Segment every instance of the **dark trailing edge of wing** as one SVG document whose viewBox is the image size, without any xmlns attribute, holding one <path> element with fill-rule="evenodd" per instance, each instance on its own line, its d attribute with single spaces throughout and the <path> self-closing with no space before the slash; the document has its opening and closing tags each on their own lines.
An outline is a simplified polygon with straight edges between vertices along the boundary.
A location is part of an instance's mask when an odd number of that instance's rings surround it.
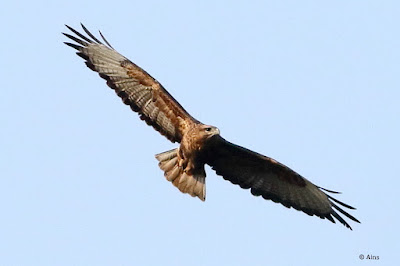
<svg viewBox="0 0 400 266">
<path fill-rule="evenodd" d="M 251 189 L 251 194 L 255 196 L 261 196 L 267 200 L 271 200 L 276 203 L 280 203 L 284 206 L 288 208 L 292 207 L 297 210 L 305 213 L 311 216 L 316 215 L 322 219 L 326 219 L 325 218 L 333 223 L 336 223 L 333 217 L 335 218 L 346 227 L 352 230 L 351 226 L 334 210 L 338 211 L 342 214 L 355 222 L 360 223 L 360 221 L 350 214 L 333 202 L 335 202 L 344 207 L 355 210 L 355 208 L 340 201 L 336 199 L 325 193 L 323 193 L 327 196 L 332 207 L 330 213 L 318 213 L 314 210 L 304 208 L 297 205 L 292 202 L 286 201 L 279 198 L 272 194 L 268 194 L 259 190 L 255 189 Z M 339 193 L 338 191 L 333 193 Z M 224 178 L 229 181 L 228 179 Z"/>
<path fill-rule="evenodd" d="M 271 200 L 276 203 L 280 203 L 287 208 L 293 208 L 312 216 L 314 215 L 322 219 L 326 219 L 336 224 L 335 218 L 346 227 L 352 230 L 351 226 L 342 218 L 346 217 L 355 222 L 360 223 L 357 219 L 343 209 L 342 207 L 354 210 L 355 208 L 338 200 L 327 194 L 327 193 L 340 194 L 340 192 L 329 190 L 318 186 L 314 186 L 322 193 L 325 194 L 330 205 L 330 209 L 326 211 L 318 210 L 314 208 L 306 207 L 301 205 L 295 201 L 288 199 L 284 199 L 278 195 L 268 191 L 263 188 L 261 179 L 257 179 L 256 174 L 252 176 L 250 175 L 243 178 L 239 178 L 236 176 L 229 173 L 231 167 L 224 168 L 223 157 L 228 158 L 232 154 L 236 154 L 237 157 L 245 158 L 246 154 L 251 157 L 251 162 L 257 162 L 249 167 L 256 170 L 258 164 L 264 164 L 267 157 L 244 148 L 225 141 L 222 137 L 218 137 L 214 138 L 217 144 L 213 145 L 208 156 L 208 163 L 215 172 L 216 170 L 216 174 L 221 176 L 226 180 L 245 189 L 250 189 L 251 194 L 255 196 L 260 196 L 267 200 Z M 305 179 L 289 168 L 275 161 L 274 162 L 275 166 L 280 166 L 284 167 L 293 174 L 303 179 Z M 303 186 L 301 182 L 292 182 L 294 184 L 299 187 Z M 285 182 L 290 182 L 294 179 L 289 179 Z M 234 160 L 232 155 L 232 159 L 225 159 L 228 160 Z"/>
<path fill-rule="evenodd" d="M 255 196 L 261 196 L 267 200 L 271 200 L 276 203 L 280 203 L 288 208 L 292 207 L 297 210 L 305 213 L 311 216 L 315 215 L 323 219 L 327 219 L 333 223 L 336 223 L 333 217 L 335 218 L 346 227 L 352 230 L 351 226 L 335 211 L 335 209 L 344 215 L 348 218 L 358 223 L 361 223 L 357 219 L 344 210 L 334 203 L 335 202 L 347 208 L 351 209 L 355 209 L 355 208 L 340 201 L 336 199 L 325 193 L 329 199 L 329 201 L 332 207 L 331 212 L 327 214 L 325 213 L 318 213 L 310 209 L 306 209 L 295 204 L 293 202 L 285 201 L 279 198 L 272 194 L 267 194 L 260 191 L 256 189 L 251 189 L 251 193 Z"/>
</svg>

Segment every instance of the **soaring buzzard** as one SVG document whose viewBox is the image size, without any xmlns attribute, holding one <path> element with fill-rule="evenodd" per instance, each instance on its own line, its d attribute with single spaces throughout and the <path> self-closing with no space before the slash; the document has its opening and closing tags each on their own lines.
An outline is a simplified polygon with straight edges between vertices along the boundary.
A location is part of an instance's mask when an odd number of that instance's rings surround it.
<svg viewBox="0 0 400 266">
<path fill-rule="evenodd" d="M 253 195 L 262 197 L 284 205 L 288 208 L 292 207 L 309 215 L 315 215 L 323 219 L 326 218 L 335 224 L 334 217 L 344 225 L 351 229 L 350 225 L 338 214 L 336 210 L 348 218 L 359 223 L 357 219 L 342 209 L 339 205 L 350 209 L 354 208 L 333 198 L 324 192 L 337 193 L 317 186 L 284 165 L 270 158 L 229 142 L 220 136 L 218 128 L 200 122 L 194 118 L 175 100 L 159 82 L 138 66 L 117 52 L 109 43 L 100 32 L 104 44 L 92 34 L 82 25 L 86 36 L 67 26 L 76 36 L 62 33 L 77 44 L 65 42 L 65 44 L 77 50 L 77 54 L 84 59 L 87 66 L 107 81 L 107 85 L 113 89 L 125 104 L 129 105 L 132 110 L 139 113 L 140 118 L 171 141 L 181 143 L 178 148 L 156 155 L 160 167 L 164 172 L 165 177 L 183 193 L 187 193 L 204 201 L 206 193 L 205 186 L 206 173 L 204 167 L 206 163 L 225 179 L 245 189 L 249 189 Z"/>
</svg>

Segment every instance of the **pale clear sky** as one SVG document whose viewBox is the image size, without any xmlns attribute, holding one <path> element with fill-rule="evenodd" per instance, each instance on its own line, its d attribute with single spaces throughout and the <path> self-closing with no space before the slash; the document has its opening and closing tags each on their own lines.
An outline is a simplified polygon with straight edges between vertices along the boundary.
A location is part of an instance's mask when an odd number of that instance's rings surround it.
<svg viewBox="0 0 400 266">
<path fill-rule="evenodd" d="M 393 265 L 399 261 L 399 205 L 400 67 L 400 1 L 335 1 L 329 4 L 318 1 L 150 1 L 38 1 L 9 1 L 0 8 L 1 37 L 0 157 L 0 265 L 365 265 L 370 262 L 359 260 L 359 254 L 380 256 L 375 265 Z M 141 121 L 94 72 L 90 71 L 71 49 L 63 44 L 64 23 L 78 28 L 81 21 L 95 33 L 99 28 L 115 48 L 157 78 L 190 113 L 202 122 L 218 126 L 226 139 L 281 161 L 319 186 L 344 192 L 337 198 L 358 208 L 353 213 L 363 224 L 350 223 L 354 230 L 257 198 L 217 176 L 208 167 L 206 203 L 183 194 L 165 180 L 153 155 L 176 147 Z"/>
</svg>

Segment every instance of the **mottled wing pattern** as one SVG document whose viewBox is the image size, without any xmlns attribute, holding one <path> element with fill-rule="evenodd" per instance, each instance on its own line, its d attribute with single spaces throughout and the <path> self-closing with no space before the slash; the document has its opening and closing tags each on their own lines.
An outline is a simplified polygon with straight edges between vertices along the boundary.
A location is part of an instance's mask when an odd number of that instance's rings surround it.
<svg viewBox="0 0 400 266">
<path fill-rule="evenodd" d="M 334 217 L 344 225 L 351 229 L 350 225 L 334 210 L 338 211 L 355 222 L 360 222 L 341 208 L 340 205 L 350 209 L 354 208 L 333 198 L 323 191 L 337 193 L 316 186 L 286 166 L 270 158 L 231 143 L 219 136 L 215 136 L 212 145 L 210 145 L 207 155 L 208 159 L 207 163 L 215 170 L 217 174 L 237 185 L 245 189 L 251 189 L 251 193 L 256 196 L 261 196 L 265 199 L 269 199 L 275 202 L 280 203 L 289 208 L 292 207 L 309 215 L 315 215 L 323 219 L 326 218 L 335 223 Z"/>
<path fill-rule="evenodd" d="M 162 85 L 141 68 L 114 50 L 100 32 L 100 34 L 105 43 L 105 45 L 93 35 L 82 25 L 83 29 L 88 36 L 82 34 L 72 28 L 67 26 L 76 36 L 64 33 L 64 35 L 73 40 L 76 44 L 65 42 L 65 44 L 79 51 L 76 53 L 85 60 L 88 67 L 96 72 L 107 81 L 107 85 L 116 91 L 118 96 L 122 98 L 123 102 L 131 107 L 132 110 L 139 113 L 141 119 L 165 136 L 172 142 L 180 142 L 185 131 L 191 124 L 199 122 L 191 117 L 177 101 L 164 89 Z"/>
</svg>

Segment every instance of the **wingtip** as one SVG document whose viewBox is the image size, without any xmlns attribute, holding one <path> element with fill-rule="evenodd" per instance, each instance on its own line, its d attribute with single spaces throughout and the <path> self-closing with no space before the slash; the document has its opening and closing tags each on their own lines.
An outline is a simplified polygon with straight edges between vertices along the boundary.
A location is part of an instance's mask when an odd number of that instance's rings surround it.
<svg viewBox="0 0 400 266">
<path fill-rule="evenodd" d="M 70 30 L 73 31 L 73 28 L 67 24 L 63 24 Z"/>
<path fill-rule="evenodd" d="M 318 185 L 318 188 L 330 193 L 338 194 L 342 194 L 342 192 L 335 191 L 326 189 L 327 188 L 319 187 Z"/>
<path fill-rule="evenodd" d="M 99 29 L 99 33 L 101 37 L 104 41 L 110 48 L 115 49 L 113 47 L 104 36 L 100 30 Z"/>
<path fill-rule="evenodd" d="M 81 22 L 80 24 L 83 30 L 87 33 L 89 32 L 89 31 L 83 23 Z"/>
<path fill-rule="evenodd" d="M 82 47 L 78 45 L 67 42 L 63 42 L 64 44 L 73 48 L 79 51 L 81 51 Z"/>
</svg>

